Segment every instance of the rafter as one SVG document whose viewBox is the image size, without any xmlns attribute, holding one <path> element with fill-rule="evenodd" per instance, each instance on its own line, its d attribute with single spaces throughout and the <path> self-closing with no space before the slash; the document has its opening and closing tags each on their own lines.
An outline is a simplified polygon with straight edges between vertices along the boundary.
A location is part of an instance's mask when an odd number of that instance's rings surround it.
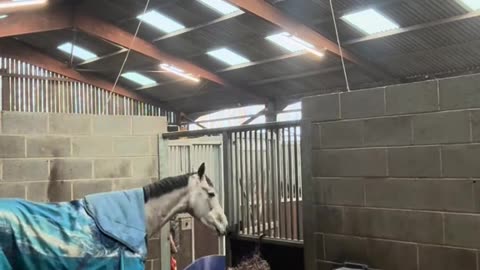
<svg viewBox="0 0 480 270">
<path fill-rule="evenodd" d="M 1 20 L 0 21 L 0 38 L 16 36 L 56 30 L 68 29 L 72 27 L 71 14 L 72 16 L 71 10 L 61 7 L 51 7 L 48 8 L 25 12 L 12 13 L 7 17 Z"/>
<path fill-rule="evenodd" d="M 340 49 L 338 45 L 319 33 L 299 22 L 298 22 L 286 15 L 275 7 L 263 0 L 251 0 L 247 1 L 243 0 L 226 0 L 229 2 L 237 6 L 282 28 L 288 32 L 310 43 L 319 49 L 324 49 L 338 56 L 343 56 L 346 60 L 361 66 L 369 74 L 378 79 L 384 79 L 386 78 L 391 79 L 393 76 L 377 68 L 344 49 L 340 53 Z"/>
<path fill-rule="evenodd" d="M 1 54 L 10 57 L 23 61 L 62 75 L 71 79 L 93 85 L 100 88 L 110 91 L 112 91 L 117 94 L 148 103 L 166 108 L 166 104 L 153 101 L 153 100 L 145 98 L 144 96 L 122 87 L 118 85 L 113 90 L 113 84 L 109 82 L 94 76 L 80 73 L 68 67 L 68 65 L 41 53 L 26 45 L 20 42 L 12 40 L 2 40 L 0 43 L 0 50 Z"/>
</svg>

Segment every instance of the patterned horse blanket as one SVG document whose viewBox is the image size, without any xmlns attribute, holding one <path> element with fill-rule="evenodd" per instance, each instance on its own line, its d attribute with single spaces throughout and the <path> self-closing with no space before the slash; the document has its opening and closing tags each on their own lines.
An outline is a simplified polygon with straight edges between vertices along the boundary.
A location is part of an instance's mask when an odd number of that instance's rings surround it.
<svg viewBox="0 0 480 270">
<path fill-rule="evenodd" d="M 0 270 L 15 270 L 87 269 L 118 270 L 122 269 L 143 270 L 147 252 L 143 190 L 138 188 L 133 190 L 94 194 L 76 201 L 57 203 L 37 203 L 19 199 L 0 199 Z"/>
</svg>

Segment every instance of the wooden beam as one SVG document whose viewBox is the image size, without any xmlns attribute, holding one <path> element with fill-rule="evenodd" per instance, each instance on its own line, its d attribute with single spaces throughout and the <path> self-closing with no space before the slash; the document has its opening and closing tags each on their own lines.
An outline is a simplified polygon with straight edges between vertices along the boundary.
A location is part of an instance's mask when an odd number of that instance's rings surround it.
<svg viewBox="0 0 480 270">
<path fill-rule="evenodd" d="M 146 98 L 139 94 L 118 85 L 113 90 L 113 84 L 97 77 L 87 74 L 82 74 L 68 67 L 68 65 L 41 53 L 20 42 L 12 40 L 2 40 L 0 43 L 0 55 L 2 56 L 9 57 L 30 63 L 31 64 L 48 70 L 62 75 L 71 79 L 93 85 L 100 88 L 110 91 L 112 91 L 117 94 L 137 100 L 149 103 L 158 106 L 163 106 L 164 109 L 166 105 Z"/>
<path fill-rule="evenodd" d="M 226 0 L 238 7 L 253 14 L 280 27 L 286 31 L 310 43 L 320 50 L 324 49 L 340 57 L 343 54 L 344 59 L 360 66 L 369 74 L 377 79 L 391 79 L 393 76 L 365 61 L 359 58 L 343 48 L 341 53 L 338 45 L 324 36 L 303 24 L 284 14 L 274 6 L 263 0 Z"/>
<path fill-rule="evenodd" d="M 9 14 L 6 18 L 0 20 L 0 38 L 9 37 L 42 32 L 57 30 L 67 29 L 72 27 L 72 14 L 71 9 L 67 9 L 63 7 L 50 7 L 48 8 L 35 10 L 33 11 L 13 13 Z"/>
<path fill-rule="evenodd" d="M 100 19 L 81 13 L 76 13 L 74 17 L 74 27 L 78 28 L 79 30 L 88 34 L 105 40 L 109 42 L 117 44 L 125 48 L 130 49 L 138 53 L 157 60 L 161 63 L 167 63 L 173 65 L 197 76 L 221 85 L 227 85 L 227 82 L 217 75 L 200 67 L 185 60 L 181 59 L 162 51 L 151 43 L 137 37 L 132 43 L 134 36 L 130 33 L 119 28 L 118 27 Z"/>
</svg>

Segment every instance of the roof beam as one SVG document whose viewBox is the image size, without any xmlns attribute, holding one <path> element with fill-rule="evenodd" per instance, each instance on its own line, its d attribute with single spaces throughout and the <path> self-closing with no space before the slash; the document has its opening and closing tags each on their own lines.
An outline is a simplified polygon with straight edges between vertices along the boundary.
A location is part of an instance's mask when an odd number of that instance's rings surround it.
<svg viewBox="0 0 480 270">
<path fill-rule="evenodd" d="M 431 22 L 424 23 L 407 27 L 405 27 L 375 34 L 343 42 L 344 45 L 351 45 L 355 44 L 369 41 L 388 37 L 396 35 L 429 28 L 441 25 L 460 21 L 473 18 L 480 16 L 480 10 L 475 11 L 460 15 Z"/>
<path fill-rule="evenodd" d="M 0 38 L 16 36 L 63 29 L 67 29 L 72 27 L 72 21 L 71 16 L 72 14 L 71 9 L 67 9 L 62 7 L 50 7 L 48 8 L 25 12 L 12 13 L 7 17 L 1 20 L 0 21 Z"/>
<path fill-rule="evenodd" d="M 74 17 L 74 26 L 83 32 L 119 45 L 125 48 L 130 49 L 138 53 L 162 62 L 170 64 L 182 69 L 190 73 L 221 85 L 227 85 L 227 82 L 215 74 L 191 63 L 162 51 L 152 44 L 144 40 L 137 37 L 132 43 L 134 37 L 132 34 L 121 29 L 116 26 L 102 20 L 78 12 Z"/>
<path fill-rule="evenodd" d="M 163 106 L 165 109 L 165 105 L 146 98 L 139 94 L 118 85 L 113 90 L 113 84 L 94 76 L 80 73 L 68 67 L 68 65 L 41 53 L 20 42 L 12 40 L 2 40 L 0 43 L 0 51 L 2 55 L 14 58 L 23 61 L 59 74 L 77 81 L 83 82 L 115 93 L 127 97 L 159 106 Z"/>
<path fill-rule="evenodd" d="M 247 1 L 243 0 L 226 0 L 229 2 L 272 23 L 284 29 L 288 32 L 310 43 L 319 49 L 323 48 L 340 57 L 343 55 L 343 58 L 351 62 L 363 67 L 364 71 L 378 79 L 391 79 L 392 76 L 368 63 L 360 59 L 348 51 L 344 49 L 340 52 L 339 46 L 324 36 L 299 22 L 296 21 L 283 13 L 275 7 L 263 0 L 251 0 Z"/>
</svg>

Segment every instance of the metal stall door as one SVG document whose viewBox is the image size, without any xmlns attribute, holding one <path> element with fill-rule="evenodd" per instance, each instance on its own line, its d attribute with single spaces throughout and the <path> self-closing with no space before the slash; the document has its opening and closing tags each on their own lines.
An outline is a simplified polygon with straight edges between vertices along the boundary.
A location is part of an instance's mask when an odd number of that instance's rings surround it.
<svg viewBox="0 0 480 270">
<path fill-rule="evenodd" d="M 170 175 L 178 175 L 196 171 L 203 161 L 206 167 L 206 173 L 212 181 L 219 196 L 220 203 L 224 206 L 224 201 L 222 145 L 222 136 L 217 137 L 206 137 L 191 139 L 170 140 L 168 143 L 168 163 Z M 176 240 L 180 247 L 176 256 L 178 269 L 182 269 L 187 266 L 196 259 L 207 255 L 218 254 L 225 254 L 225 245 L 224 240 L 219 240 L 215 232 L 208 228 L 199 221 L 195 220 L 188 214 L 182 214 L 177 217 L 178 228 Z"/>
</svg>

